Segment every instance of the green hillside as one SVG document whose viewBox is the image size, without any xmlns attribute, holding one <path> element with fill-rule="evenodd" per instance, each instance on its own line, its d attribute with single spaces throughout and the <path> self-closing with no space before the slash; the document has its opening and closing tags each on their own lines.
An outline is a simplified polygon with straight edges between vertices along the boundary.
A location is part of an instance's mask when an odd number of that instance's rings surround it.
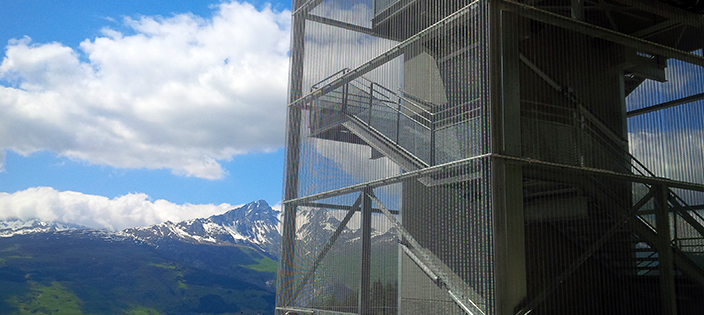
<svg viewBox="0 0 704 315">
<path fill-rule="evenodd" d="M 129 241 L 118 241 L 85 236 L 50 234 L 38 234 L 0 239 L 0 314 L 272 314 L 274 306 L 274 284 L 276 262 L 254 249 L 246 247 L 201 245 L 173 242 L 161 245 L 157 248 Z"/>
</svg>

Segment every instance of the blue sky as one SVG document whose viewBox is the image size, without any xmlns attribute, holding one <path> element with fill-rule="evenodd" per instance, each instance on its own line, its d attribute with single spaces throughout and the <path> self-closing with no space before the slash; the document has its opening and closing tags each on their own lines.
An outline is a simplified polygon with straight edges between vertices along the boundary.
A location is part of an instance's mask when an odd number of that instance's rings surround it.
<svg viewBox="0 0 704 315">
<path fill-rule="evenodd" d="M 177 220 L 219 212 L 228 207 L 260 199 L 276 204 L 281 201 L 284 152 L 283 148 L 286 80 L 288 68 L 289 2 L 253 2 L 152 0 L 86 1 L 2 0 L 0 4 L 0 42 L 4 46 L 0 75 L 0 170 L 0 219 L 12 217 L 64 220 L 95 227 L 122 228 L 130 225 L 151 224 L 164 219 Z M 125 206 L 126 198 L 140 205 L 138 211 Z M 119 217 L 130 217 L 115 224 L 103 223 Z"/>
</svg>

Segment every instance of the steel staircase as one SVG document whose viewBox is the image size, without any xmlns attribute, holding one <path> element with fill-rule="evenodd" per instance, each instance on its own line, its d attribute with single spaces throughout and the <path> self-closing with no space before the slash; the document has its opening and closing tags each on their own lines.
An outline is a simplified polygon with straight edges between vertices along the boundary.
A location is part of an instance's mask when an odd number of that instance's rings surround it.
<svg viewBox="0 0 704 315">
<path fill-rule="evenodd" d="M 320 96 L 312 102 L 310 113 L 310 122 L 311 136 L 324 139 L 354 143 L 365 143 L 373 149 L 371 158 L 386 157 L 398 164 L 405 171 L 414 171 L 442 163 L 460 159 L 456 152 L 450 152 L 444 145 L 436 144 L 442 131 L 462 123 L 466 123 L 479 116 L 478 102 L 455 105 L 449 104 L 441 106 L 422 100 L 403 91 L 395 92 L 364 77 L 360 77 Z M 451 176 L 437 175 L 420 178 L 421 182 L 429 186 L 478 178 L 478 174 L 459 170 Z M 346 73 L 350 69 L 344 69 L 312 86 L 312 92 L 324 86 L 326 82 Z"/>
<path fill-rule="evenodd" d="M 590 258 L 617 277 L 631 279 L 631 283 L 657 283 L 659 275 L 659 262 L 658 245 L 661 240 L 656 225 L 655 215 L 656 207 L 661 207 L 653 197 L 660 187 L 637 183 L 620 183 L 591 176 L 558 181 L 548 178 L 524 181 L 524 193 L 526 198 L 563 198 L 567 196 L 586 196 L 593 205 L 589 215 L 577 220 L 557 220 L 545 223 L 585 252 L 561 276 L 562 280 L 568 279 L 570 273 L 574 273 L 579 265 Z M 657 177 L 645 165 L 628 152 L 624 141 L 574 95 L 566 95 L 573 107 L 547 110 L 539 108 L 546 105 L 539 104 L 528 109 L 522 108 L 522 116 L 563 125 L 565 130 L 575 130 L 573 153 L 565 155 L 574 158 L 559 162 L 576 166 L 609 170 L 615 172 L 646 177 Z M 667 186 L 667 205 L 672 233 L 669 246 L 672 250 L 677 282 L 680 287 L 699 288 L 704 287 L 704 219 L 695 207 L 690 206 L 674 191 Z M 697 293 L 690 294 L 678 293 L 678 299 L 694 299 Z M 658 299 L 657 292 L 644 292 L 651 298 Z M 546 290 L 556 290 L 557 284 L 546 286 Z M 629 256 L 623 255 L 624 250 L 633 254 Z M 544 112 L 550 112 L 551 117 L 545 116 Z M 535 156 L 538 160 L 544 157 Z"/>
</svg>

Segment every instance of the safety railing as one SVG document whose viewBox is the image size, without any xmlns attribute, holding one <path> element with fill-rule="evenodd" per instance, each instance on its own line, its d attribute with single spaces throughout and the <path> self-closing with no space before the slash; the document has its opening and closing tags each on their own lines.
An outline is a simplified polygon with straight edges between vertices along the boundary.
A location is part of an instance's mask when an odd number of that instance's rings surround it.
<svg viewBox="0 0 704 315">
<path fill-rule="evenodd" d="M 443 148 L 436 146 L 437 138 L 436 133 L 480 116 L 481 106 L 480 98 L 459 104 L 447 104 L 439 105 L 421 99 L 403 90 L 394 91 L 380 84 L 362 76 L 316 98 L 311 111 L 311 128 L 314 135 L 338 126 L 351 117 L 354 117 L 385 137 L 392 143 L 413 155 L 427 165 L 437 165 L 436 153 Z M 328 82 L 347 73 L 350 69 L 343 69 L 312 85 L 311 93 L 323 86 Z"/>
</svg>

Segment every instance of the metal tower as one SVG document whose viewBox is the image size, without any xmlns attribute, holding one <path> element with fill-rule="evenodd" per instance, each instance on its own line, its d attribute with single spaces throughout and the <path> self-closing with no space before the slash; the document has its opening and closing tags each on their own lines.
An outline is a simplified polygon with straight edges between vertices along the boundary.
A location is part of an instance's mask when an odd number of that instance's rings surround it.
<svg viewBox="0 0 704 315">
<path fill-rule="evenodd" d="M 704 307 L 704 71 L 704 0 L 295 0 L 293 6 L 290 91 L 288 118 L 282 256 L 278 275 L 277 314 L 698 314 Z"/>
</svg>

